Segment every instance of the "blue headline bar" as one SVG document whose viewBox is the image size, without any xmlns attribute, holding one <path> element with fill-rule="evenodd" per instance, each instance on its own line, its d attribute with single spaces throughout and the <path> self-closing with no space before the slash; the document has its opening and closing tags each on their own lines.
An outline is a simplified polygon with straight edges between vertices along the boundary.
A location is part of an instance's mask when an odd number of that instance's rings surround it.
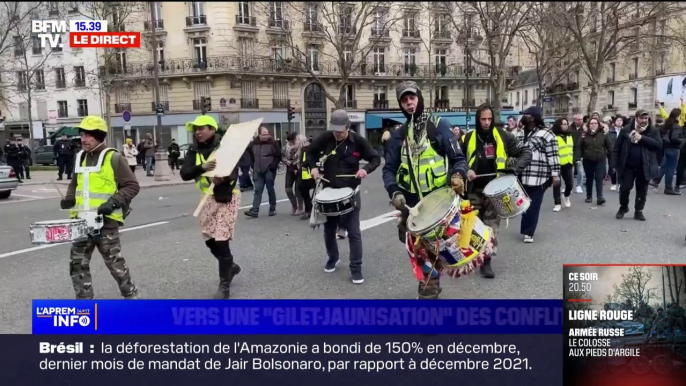
<svg viewBox="0 0 686 386">
<path fill-rule="evenodd" d="M 158 300 L 33 300 L 33 334 L 285 334 L 562 334 L 562 302 L 558 300 L 443 300 L 429 301 L 407 300 Z"/>
</svg>

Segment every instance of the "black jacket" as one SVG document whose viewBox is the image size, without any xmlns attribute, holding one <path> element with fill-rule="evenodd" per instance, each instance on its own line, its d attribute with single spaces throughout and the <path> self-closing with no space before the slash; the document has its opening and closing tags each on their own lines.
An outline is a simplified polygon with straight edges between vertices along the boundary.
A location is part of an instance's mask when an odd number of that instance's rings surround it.
<svg viewBox="0 0 686 386">
<path fill-rule="evenodd" d="M 360 160 L 364 160 L 369 163 L 362 168 L 370 175 L 381 163 L 381 158 L 366 139 L 353 131 L 349 131 L 348 137 L 345 141 L 338 143 L 333 133 L 329 132 L 323 133 L 314 139 L 307 151 L 306 161 L 310 168 L 319 168 L 320 174 L 331 183 L 323 182 L 323 186 L 335 188 L 348 187 L 354 189 L 361 183 L 360 179 L 349 177 L 338 178 L 337 175 L 354 175 L 360 170 Z M 323 172 L 317 165 L 323 156 L 328 156 L 323 166 Z M 336 149 L 334 154 L 331 153 Z"/>
<path fill-rule="evenodd" d="M 596 162 L 605 161 L 612 152 L 612 143 L 608 135 L 604 133 L 602 128 L 599 128 L 593 135 L 590 130 L 582 135 L 580 140 L 581 156 L 582 159 Z"/>
<path fill-rule="evenodd" d="M 174 142 L 173 144 L 172 142 L 168 148 L 169 155 L 174 158 L 179 157 L 180 153 L 180 148 L 178 144 Z"/>
<path fill-rule="evenodd" d="M 203 177 L 204 170 L 202 169 L 202 165 L 196 165 L 196 155 L 198 152 L 207 160 L 210 155 L 220 144 L 220 138 L 215 136 L 206 144 L 199 144 L 196 140 L 189 148 L 186 154 L 183 165 L 180 171 L 180 175 L 184 181 L 194 180 L 200 178 L 206 178 L 208 183 L 212 184 L 212 178 Z M 222 182 L 214 187 L 213 192 L 215 200 L 221 203 L 227 203 L 232 200 L 233 190 L 235 188 L 238 176 L 238 171 L 235 167 L 230 176 L 224 178 Z"/>
<path fill-rule="evenodd" d="M 679 149 L 684 141 L 684 130 L 676 124 L 666 131 L 665 135 L 663 138 L 663 145 L 664 149 Z"/>
<path fill-rule="evenodd" d="M 73 156 L 74 154 L 74 145 L 72 141 L 68 140 L 64 141 L 60 139 L 53 147 L 53 151 L 55 156 Z"/>
<path fill-rule="evenodd" d="M 643 166 L 645 178 L 649 180 L 659 177 L 659 164 L 657 158 L 657 152 L 661 149 L 662 145 L 659 130 L 650 124 L 649 127 L 642 133 L 642 137 L 638 144 L 642 145 Z M 611 165 L 616 169 L 617 175 L 621 178 L 624 172 L 631 145 L 630 133 L 634 130 L 634 125 L 631 124 L 624 127 L 620 132 L 613 148 Z"/>
<path fill-rule="evenodd" d="M 8 163 L 13 162 L 17 162 L 21 160 L 21 151 L 19 147 L 15 145 L 7 144 L 4 149 L 5 153 L 5 156 Z"/>
</svg>

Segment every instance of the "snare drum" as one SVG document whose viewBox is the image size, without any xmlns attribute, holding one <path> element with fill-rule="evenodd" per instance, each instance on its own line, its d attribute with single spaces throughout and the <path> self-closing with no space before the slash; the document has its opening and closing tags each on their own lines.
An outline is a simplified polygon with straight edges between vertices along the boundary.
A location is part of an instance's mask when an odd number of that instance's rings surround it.
<svg viewBox="0 0 686 386">
<path fill-rule="evenodd" d="M 456 216 L 458 218 L 460 199 L 449 187 L 432 192 L 421 200 L 417 207 L 418 214 L 415 216 L 410 215 L 407 220 L 407 229 L 412 235 L 420 237 L 424 244 L 428 246 L 433 253 L 437 252 L 433 247 Z"/>
<path fill-rule="evenodd" d="M 86 219 L 68 219 L 62 220 L 41 221 L 30 225 L 31 244 L 50 244 L 72 242 L 88 236 L 89 232 Z"/>
<path fill-rule="evenodd" d="M 486 197 L 493 206 L 501 219 L 507 219 L 515 217 L 523 213 L 529 208 L 531 201 L 526 192 L 515 175 L 508 175 L 506 176 L 498 177 L 487 184 L 483 192 Z"/>
<path fill-rule="evenodd" d="M 337 189 L 329 188 L 325 188 L 316 195 L 314 199 L 314 207 L 317 213 L 326 216 L 341 216 L 351 212 L 356 208 L 355 198 L 356 190 L 349 188 L 343 188 Z"/>
</svg>

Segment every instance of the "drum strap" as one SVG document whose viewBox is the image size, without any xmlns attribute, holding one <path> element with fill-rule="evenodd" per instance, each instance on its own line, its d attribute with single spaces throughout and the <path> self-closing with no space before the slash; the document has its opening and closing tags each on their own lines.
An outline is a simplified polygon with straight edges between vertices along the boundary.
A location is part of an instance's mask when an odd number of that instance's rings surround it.
<svg viewBox="0 0 686 386">
<path fill-rule="evenodd" d="M 409 141 L 405 138 L 405 143 L 406 151 L 408 155 L 407 159 L 408 159 L 409 166 L 409 170 L 411 182 L 413 184 L 416 191 L 419 196 L 420 200 L 423 198 L 423 194 L 419 188 L 418 183 L 415 176 L 413 167 L 412 162 L 412 153 L 410 152 Z"/>
</svg>

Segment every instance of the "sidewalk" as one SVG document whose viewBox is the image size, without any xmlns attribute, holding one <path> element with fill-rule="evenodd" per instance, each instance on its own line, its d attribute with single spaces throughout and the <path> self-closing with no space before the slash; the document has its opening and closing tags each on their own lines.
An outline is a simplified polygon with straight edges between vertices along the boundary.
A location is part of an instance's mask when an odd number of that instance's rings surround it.
<svg viewBox="0 0 686 386">
<path fill-rule="evenodd" d="M 155 181 L 155 177 L 147 177 L 144 170 L 139 166 L 135 170 L 136 177 L 142 189 L 154 187 L 179 185 L 186 184 L 193 184 L 195 181 L 183 181 L 180 176 L 178 170 L 175 170 L 175 175 L 171 174 L 168 181 Z M 66 175 L 63 176 L 64 180 L 58 181 L 57 171 L 31 171 L 31 179 L 25 179 L 22 186 L 54 184 L 53 182 L 60 185 L 68 185 L 71 181 L 66 179 Z"/>
</svg>

